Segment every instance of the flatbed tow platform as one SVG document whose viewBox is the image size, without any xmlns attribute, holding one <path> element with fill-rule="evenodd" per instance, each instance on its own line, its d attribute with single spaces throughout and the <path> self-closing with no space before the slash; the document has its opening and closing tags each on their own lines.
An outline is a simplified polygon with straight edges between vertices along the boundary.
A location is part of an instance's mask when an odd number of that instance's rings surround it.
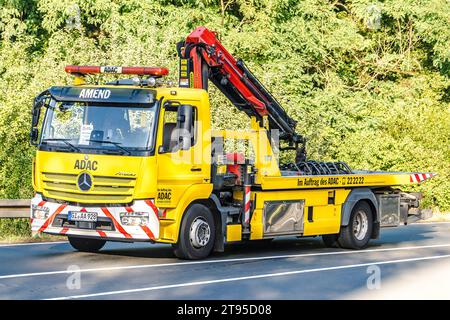
<svg viewBox="0 0 450 320">
<path fill-rule="evenodd" d="M 435 173 L 401 172 L 355 171 L 354 171 L 352 174 L 318 175 L 298 175 L 294 172 L 288 173 L 288 176 L 264 177 L 261 184 L 262 190 L 285 189 L 308 189 L 331 188 L 370 187 L 370 188 L 396 186 L 405 186 L 420 183 L 435 176 Z"/>
</svg>

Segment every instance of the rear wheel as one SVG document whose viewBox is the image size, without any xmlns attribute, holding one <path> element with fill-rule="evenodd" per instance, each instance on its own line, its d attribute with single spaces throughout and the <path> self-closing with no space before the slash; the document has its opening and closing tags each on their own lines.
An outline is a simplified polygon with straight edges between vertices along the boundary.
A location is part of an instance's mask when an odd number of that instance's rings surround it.
<svg viewBox="0 0 450 320">
<path fill-rule="evenodd" d="M 355 206 L 352 211 L 348 225 L 342 228 L 338 238 L 338 242 L 341 247 L 351 249 L 361 249 L 366 247 L 371 237 L 372 232 L 373 228 L 373 213 L 371 208 L 368 203 L 364 201 L 359 201 Z"/>
<path fill-rule="evenodd" d="M 211 252 L 213 248 L 215 239 L 215 227 L 213 215 L 207 207 L 201 204 L 192 204 L 187 210 L 182 220 L 178 242 L 174 246 L 174 254 L 179 258 L 193 260 L 206 258 Z"/>
<path fill-rule="evenodd" d="M 69 242 L 73 248 L 79 251 L 84 252 L 96 252 L 100 250 L 105 244 L 106 242 L 105 240 L 95 239 L 82 238 L 69 236 L 68 238 Z"/>
</svg>

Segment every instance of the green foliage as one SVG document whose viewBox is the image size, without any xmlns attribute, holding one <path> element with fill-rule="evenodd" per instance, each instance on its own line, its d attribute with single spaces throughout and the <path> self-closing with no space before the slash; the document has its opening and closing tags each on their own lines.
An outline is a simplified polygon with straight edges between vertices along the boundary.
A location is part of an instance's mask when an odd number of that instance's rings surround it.
<svg viewBox="0 0 450 320">
<path fill-rule="evenodd" d="M 31 229 L 29 219 L 0 219 L 0 240 L 8 239 L 12 237 L 17 238 L 15 237 L 28 238 L 31 236 Z"/>
<path fill-rule="evenodd" d="M 148 65 L 164 65 L 170 68 L 172 81 L 177 79 L 177 61 L 175 44 L 200 24 L 219 32 L 226 47 L 235 55 L 241 57 L 298 122 L 297 130 L 308 138 L 309 159 L 347 161 L 353 168 L 377 170 L 438 172 L 439 176 L 414 189 L 425 192 L 427 205 L 445 210 L 450 210 L 450 49 L 450 7 L 446 0 L 388 0 L 381 2 L 365 0 L 343 1 L 306 0 L 160 0 L 0 0 L 0 198 L 25 198 L 31 196 L 31 165 L 33 150 L 28 145 L 31 101 L 36 94 L 53 85 L 70 83 L 71 79 L 62 71 L 66 64 Z M 248 120 L 233 108 L 217 90 L 212 89 L 213 123 L 218 128 L 242 128 L 248 126 Z"/>
</svg>

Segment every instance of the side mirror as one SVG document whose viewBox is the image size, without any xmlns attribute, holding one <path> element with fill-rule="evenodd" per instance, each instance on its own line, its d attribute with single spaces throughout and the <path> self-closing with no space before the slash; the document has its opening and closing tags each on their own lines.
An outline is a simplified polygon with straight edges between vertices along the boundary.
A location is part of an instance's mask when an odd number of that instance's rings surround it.
<svg viewBox="0 0 450 320">
<path fill-rule="evenodd" d="M 43 104 L 41 99 L 40 101 L 34 102 L 32 110 L 32 127 L 36 127 L 38 124 L 40 116 L 41 110 Z"/>
<path fill-rule="evenodd" d="M 177 126 L 179 141 L 178 140 L 179 145 L 182 150 L 188 150 L 191 146 L 193 134 L 194 119 L 193 114 L 193 105 L 179 105 L 177 113 Z"/>
<path fill-rule="evenodd" d="M 39 133 L 38 129 L 35 127 L 33 127 L 30 132 L 30 144 L 33 145 L 37 145 L 38 141 Z"/>
<path fill-rule="evenodd" d="M 38 125 L 41 111 L 41 108 L 43 104 L 43 100 L 38 97 L 34 100 L 32 108 L 32 117 L 30 135 L 30 144 L 36 146 L 38 142 L 39 130 L 38 132 L 37 125 Z"/>
<path fill-rule="evenodd" d="M 30 137 L 30 144 L 35 146 L 38 144 L 39 132 L 37 128 L 39 122 L 41 111 L 42 106 L 44 106 L 46 101 L 49 96 L 49 95 L 48 91 L 45 91 L 40 94 L 34 99 L 31 112 L 32 116 L 31 124 Z"/>
</svg>

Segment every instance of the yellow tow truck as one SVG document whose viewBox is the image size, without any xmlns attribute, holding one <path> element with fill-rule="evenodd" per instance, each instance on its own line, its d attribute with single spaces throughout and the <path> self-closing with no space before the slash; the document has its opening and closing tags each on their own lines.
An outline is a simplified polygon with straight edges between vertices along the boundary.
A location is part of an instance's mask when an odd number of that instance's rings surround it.
<svg viewBox="0 0 450 320">
<path fill-rule="evenodd" d="M 322 236 L 325 245 L 353 249 L 365 248 L 370 240 L 379 237 L 380 228 L 397 226 L 429 213 L 419 209 L 420 194 L 403 192 L 399 187 L 419 183 L 432 177 L 434 173 L 355 171 L 343 162 L 320 162 L 306 159 L 305 139 L 295 131 L 296 123 L 242 62 L 233 58 L 217 39 L 216 34 L 201 26 L 176 46 L 180 58 L 179 85 L 175 87 L 164 80 L 168 72 L 167 68 L 100 66 L 67 66 L 65 70 L 75 76 L 74 86 L 54 86 L 38 95 L 33 103 L 30 141 L 38 148 L 33 164 L 33 184 L 35 192 L 31 207 L 31 231 L 68 236 L 69 241 L 76 250 L 92 252 L 100 250 L 107 241 L 172 243 L 176 257 L 187 259 L 206 258 L 212 251 L 223 251 L 225 243 L 276 238 L 280 236 Z M 210 81 L 239 109 L 249 116 L 251 129 L 243 131 L 211 130 L 211 109 L 207 89 Z M 86 84 L 86 75 L 98 73 L 136 75 L 129 79 L 119 79 L 100 85 Z M 280 152 L 295 152 L 295 162 L 279 163 Z"/>
</svg>

